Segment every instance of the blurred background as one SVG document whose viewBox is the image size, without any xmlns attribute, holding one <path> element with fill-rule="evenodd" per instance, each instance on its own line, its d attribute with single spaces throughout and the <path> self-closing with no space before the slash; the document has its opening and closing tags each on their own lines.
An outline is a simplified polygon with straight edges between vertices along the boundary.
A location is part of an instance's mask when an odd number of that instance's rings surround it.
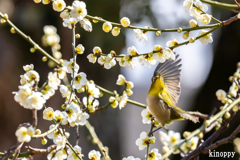
<svg viewBox="0 0 240 160">
<path fill-rule="evenodd" d="M 198 41 L 192 44 L 178 48 L 176 52 L 182 57 L 182 76 L 181 83 L 182 91 L 178 106 L 186 110 L 196 110 L 208 114 L 214 108 L 222 105 L 216 98 L 215 93 L 219 88 L 228 91 L 231 84 L 228 79 L 236 70 L 236 65 L 240 60 L 240 47 L 239 43 L 240 35 L 240 20 L 213 33 L 213 44 L 203 45 Z M 130 99 L 146 104 L 146 96 L 151 82 L 151 78 L 155 67 L 145 68 L 139 65 L 133 70 L 126 68 L 120 68 L 118 64 L 108 71 L 98 64 L 92 64 L 88 62 L 86 56 L 91 53 L 94 46 L 98 46 L 102 48 L 103 53 L 109 53 L 112 49 L 118 54 L 127 54 L 127 47 L 135 46 L 140 54 L 152 51 L 153 46 L 157 44 L 165 46 L 166 42 L 175 39 L 183 43 L 182 33 L 163 33 L 159 38 L 152 32 L 147 32 L 148 42 L 143 44 L 136 39 L 132 30 L 122 28 L 119 37 L 114 37 L 109 33 L 102 32 L 102 23 L 93 24 L 93 32 L 86 32 L 78 26 L 77 31 L 82 37 L 77 40 L 77 44 L 83 44 L 85 48 L 85 54 L 78 56 L 77 62 L 80 66 L 80 71 L 86 73 L 89 80 L 92 79 L 97 84 L 109 90 L 122 90 L 115 83 L 119 73 L 123 74 L 128 80 L 134 82 L 133 94 Z M 10 33 L 10 27 L 6 24 L 0 24 L 0 88 L 0 151 L 2 152 L 8 149 L 16 143 L 15 131 L 20 123 L 32 122 L 32 118 L 31 111 L 25 109 L 15 102 L 13 96 L 12 92 L 17 91 L 20 84 L 20 75 L 24 73 L 22 66 L 28 64 L 34 64 L 35 70 L 39 72 L 40 76 L 40 85 L 44 83 L 47 79 L 48 72 L 52 71 L 46 62 L 42 62 L 42 56 L 39 52 L 31 53 L 30 51 L 31 45 L 19 36 Z M 148 26 L 161 29 L 168 28 L 189 27 L 188 23 L 191 18 L 188 13 L 185 13 L 182 5 L 184 0 L 100 0 L 92 0 L 90 1 L 85 1 L 89 15 L 102 17 L 110 21 L 117 22 L 123 17 L 128 17 L 133 25 L 140 26 Z M 143 125 L 141 114 L 142 108 L 128 104 L 122 110 L 110 108 L 96 113 L 90 118 L 90 122 L 95 128 L 96 132 L 103 144 L 109 147 L 110 157 L 114 160 L 121 159 L 122 155 L 126 157 L 132 155 L 135 157 L 144 158 L 146 151 L 139 151 L 135 143 L 141 132 L 150 130 L 150 125 Z M 67 29 L 62 26 L 62 21 L 57 12 L 53 11 L 51 3 L 50 5 L 36 4 L 30 0 L 0 0 L 0 12 L 8 14 L 11 21 L 21 30 L 28 35 L 42 47 L 43 26 L 48 25 L 53 25 L 57 28 L 57 32 L 61 38 L 61 48 L 62 58 L 68 60 L 72 57 L 71 40 L 71 30 Z M 83 149 L 86 160 L 88 152 L 93 149 L 99 150 L 92 142 L 89 136 L 88 130 L 84 127 L 80 127 L 80 145 Z M 196 124 L 188 121 L 174 122 L 168 128 L 181 133 L 185 130 L 192 131 L 200 126 L 202 123 Z M 236 14 L 232 11 L 208 6 L 208 13 L 221 20 L 225 20 Z M 56 109 L 60 109 L 61 105 L 64 101 L 61 96 L 58 90 L 51 99 L 47 101 L 46 106 Z M 47 130 L 51 122 L 42 120 L 42 111 L 38 112 L 39 120 L 38 127 L 43 132 Z M 227 137 L 239 123 L 239 113 L 234 118 L 229 129 L 225 132 L 219 138 Z M 24 144 L 36 148 L 45 148 L 51 144 L 51 139 L 46 146 L 41 145 L 41 139 L 34 139 L 29 143 Z M 233 151 L 234 147 L 231 143 L 219 147 L 216 151 Z M 67 129 L 71 136 L 70 142 L 75 143 L 75 133 L 73 128 Z M 151 148 L 156 147 L 161 151 L 161 145 L 158 138 L 158 134 L 155 132 L 156 142 Z M 108 94 L 99 100 L 101 105 L 105 105 L 108 101 Z M 46 155 L 36 155 L 33 159 L 46 159 Z M 199 159 L 209 159 L 208 155 L 201 155 Z M 189 36 L 197 36 L 199 32 L 191 32 Z M 68 6 L 72 4 L 72 0 L 65 0 Z M 178 155 L 170 159 L 181 159 Z M 233 159 L 238 159 L 240 155 L 236 154 Z M 49 53 L 52 51 L 46 47 L 45 50 Z M 224 2 L 235 2 L 233 1 L 225 0 Z M 21 151 L 26 151 L 23 147 Z M 208 133 L 206 137 L 212 134 Z"/>
</svg>

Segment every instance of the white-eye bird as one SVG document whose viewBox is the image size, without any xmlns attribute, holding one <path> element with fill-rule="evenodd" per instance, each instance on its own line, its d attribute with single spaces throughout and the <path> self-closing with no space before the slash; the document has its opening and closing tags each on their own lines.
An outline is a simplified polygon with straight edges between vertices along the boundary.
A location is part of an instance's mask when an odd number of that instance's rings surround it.
<svg viewBox="0 0 240 160">
<path fill-rule="evenodd" d="M 179 55 L 177 55 L 175 61 L 171 60 L 167 60 L 163 63 L 158 64 L 158 65 L 155 70 L 152 79 L 152 83 L 149 90 L 146 100 L 149 108 L 151 112 L 158 122 L 159 122 L 162 128 L 165 124 L 169 124 L 174 120 L 182 120 L 187 119 L 193 121 L 194 123 L 199 122 L 199 118 L 195 116 L 188 112 L 183 110 L 176 106 L 177 103 L 181 92 L 180 81 L 181 71 L 180 66 L 181 68 L 181 59 L 179 59 Z"/>
</svg>

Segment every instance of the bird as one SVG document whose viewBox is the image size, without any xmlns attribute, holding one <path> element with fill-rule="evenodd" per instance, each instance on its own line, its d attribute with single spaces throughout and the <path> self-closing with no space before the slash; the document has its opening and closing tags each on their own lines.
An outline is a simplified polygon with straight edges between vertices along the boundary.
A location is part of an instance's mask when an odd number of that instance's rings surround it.
<svg viewBox="0 0 240 160">
<path fill-rule="evenodd" d="M 146 100 L 148 107 L 152 114 L 155 118 L 160 124 L 160 128 L 161 128 L 172 123 L 173 121 L 178 120 L 183 120 L 185 119 L 193 121 L 195 123 L 199 122 L 199 118 L 192 114 L 195 112 L 191 112 L 185 111 L 176 106 L 180 96 L 181 90 L 180 84 L 181 70 L 181 60 L 177 54 L 175 60 L 169 59 L 167 60 L 163 63 L 159 63 L 156 68 L 153 75 L 152 80 L 152 81 Z"/>
</svg>

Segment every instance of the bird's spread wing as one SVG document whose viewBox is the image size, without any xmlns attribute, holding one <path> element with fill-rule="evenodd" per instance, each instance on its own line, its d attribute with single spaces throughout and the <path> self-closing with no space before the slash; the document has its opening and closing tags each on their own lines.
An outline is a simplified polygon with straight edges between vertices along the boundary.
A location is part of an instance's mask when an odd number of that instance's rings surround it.
<svg viewBox="0 0 240 160">
<path fill-rule="evenodd" d="M 173 104 L 176 105 L 178 101 L 181 91 L 180 82 L 181 68 L 180 70 L 181 65 L 181 63 L 180 65 L 181 60 L 179 57 L 179 55 L 176 55 L 176 59 L 175 61 L 171 60 L 165 60 L 167 61 L 163 63 L 159 63 L 155 70 L 154 74 L 154 78 L 155 76 L 159 76 L 163 77 L 164 82 L 164 86 L 168 93 L 171 98 Z"/>
</svg>

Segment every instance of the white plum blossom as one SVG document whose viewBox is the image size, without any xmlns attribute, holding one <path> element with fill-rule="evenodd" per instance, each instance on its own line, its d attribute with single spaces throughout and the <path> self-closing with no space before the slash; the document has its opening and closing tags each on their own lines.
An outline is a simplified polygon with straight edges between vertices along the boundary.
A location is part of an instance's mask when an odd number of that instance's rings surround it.
<svg viewBox="0 0 240 160">
<path fill-rule="evenodd" d="M 87 84 L 88 94 L 91 95 L 96 98 L 99 98 L 100 92 L 100 90 L 94 85 L 96 84 L 90 83 Z"/>
<path fill-rule="evenodd" d="M 100 160 L 101 156 L 100 152 L 95 150 L 91 150 L 88 154 L 88 158 L 91 160 Z"/>
<path fill-rule="evenodd" d="M 134 55 L 138 55 L 137 49 L 133 46 L 132 47 L 128 47 L 127 51 L 129 54 L 133 56 Z"/>
<path fill-rule="evenodd" d="M 60 17 L 63 19 L 66 19 L 70 18 L 70 13 L 68 9 L 66 9 L 60 13 Z M 69 6 L 68 5 L 68 7 L 69 7 Z"/>
<path fill-rule="evenodd" d="M 231 96 L 236 97 L 237 95 L 238 87 L 235 82 L 233 82 L 229 89 L 229 92 L 228 92 Z M 225 96 L 226 96 L 226 95 L 225 94 Z"/>
<path fill-rule="evenodd" d="M 65 150 L 64 149 L 62 150 L 57 150 L 59 151 L 53 150 L 47 155 L 47 159 L 50 160 L 63 160 L 67 158 L 67 155 Z"/>
<path fill-rule="evenodd" d="M 151 150 L 148 155 L 149 155 L 147 160 L 160 160 L 162 156 L 159 152 L 157 148 L 155 148 Z M 144 156 L 147 157 L 147 155 Z"/>
<path fill-rule="evenodd" d="M 210 23 L 212 17 L 210 16 L 212 15 L 206 14 L 202 14 L 200 17 L 201 24 L 202 23 L 206 25 Z"/>
<path fill-rule="evenodd" d="M 107 32 L 107 33 L 112 30 L 112 24 L 109 22 L 104 22 L 102 27 L 103 31 Z"/>
<path fill-rule="evenodd" d="M 129 27 L 130 26 L 130 22 L 129 18 L 125 17 L 123 17 L 120 21 L 122 26 L 125 27 Z"/>
<path fill-rule="evenodd" d="M 139 150 L 143 150 L 146 146 L 147 147 L 148 144 L 154 144 L 155 142 L 155 137 L 148 137 L 147 133 L 145 132 L 141 132 L 140 136 L 141 137 L 136 140 L 136 144 L 139 148 Z"/>
<path fill-rule="evenodd" d="M 180 43 L 175 39 L 173 40 L 171 40 L 166 43 L 166 45 L 168 48 L 178 45 Z"/>
<path fill-rule="evenodd" d="M 166 59 L 170 59 L 175 60 L 175 58 L 176 58 L 174 53 L 173 53 L 171 49 L 167 48 L 163 49 L 163 54 Z"/>
<path fill-rule="evenodd" d="M 33 86 L 34 82 L 37 82 L 38 83 L 40 79 L 40 78 L 39 74 L 35 71 L 33 70 L 31 70 L 27 72 L 22 76 L 21 75 L 21 80 L 20 81 L 21 85 L 23 85 L 27 83 L 31 83 Z"/>
<path fill-rule="evenodd" d="M 189 13 L 190 11 L 190 15 L 196 19 L 198 20 L 202 13 L 203 15 L 203 12 L 202 11 L 206 12 L 208 9 L 207 5 L 202 3 L 200 0 L 196 0 L 194 3 L 194 5 L 197 7 L 191 7 Z M 200 8 L 201 10 L 197 9 Z"/>
<path fill-rule="evenodd" d="M 53 108 L 49 107 L 45 109 L 44 108 L 43 115 L 43 119 L 48 120 L 52 120 L 54 116 L 54 112 Z"/>
<path fill-rule="evenodd" d="M 75 53 L 79 54 L 83 54 L 83 53 L 85 49 L 83 45 L 82 44 L 78 44 L 75 49 Z"/>
<path fill-rule="evenodd" d="M 75 122 L 76 125 L 79 125 L 84 126 L 85 125 L 88 118 L 89 118 L 89 114 L 85 112 L 80 111 L 80 114 L 78 116 L 76 121 Z"/>
<path fill-rule="evenodd" d="M 62 67 L 60 68 L 59 68 L 56 70 L 58 75 L 59 79 L 63 79 L 66 75 L 67 70 L 66 67 Z"/>
<path fill-rule="evenodd" d="M 56 137 L 55 142 L 54 142 L 57 146 L 56 150 L 63 149 L 65 148 L 67 140 L 65 136 L 60 135 Z"/>
<path fill-rule="evenodd" d="M 74 152 L 69 148 L 68 147 L 67 154 L 68 152 L 68 156 L 67 160 L 78 160 L 79 159 L 78 156 L 81 157 L 83 157 L 83 153 L 82 155 L 81 152 L 82 150 L 80 146 L 77 145 L 73 147 L 73 148 L 75 152 Z M 76 155 L 77 152 L 78 155 Z"/>
<path fill-rule="evenodd" d="M 120 109 L 124 108 L 127 103 L 128 97 L 126 92 L 125 90 L 121 96 L 119 96 L 115 91 L 115 96 L 116 94 L 115 98 L 116 102 L 117 100 L 119 104 L 119 109 Z"/>
<path fill-rule="evenodd" d="M 19 127 L 15 133 L 16 136 L 18 141 L 21 142 L 29 142 L 31 139 L 31 137 L 28 133 L 28 129 L 25 127 L 20 127 L 20 129 Z"/>
<path fill-rule="evenodd" d="M 143 43 L 147 42 L 147 37 L 143 32 L 143 31 L 139 29 L 135 29 L 133 30 L 136 36 L 136 37 L 140 42 L 143 41 Z"/>
<path fill-rule="evenodd" d="M 136 65 L 133 61 L 131 56 L 128 56 L 124 55 L 123 57 L 119 57 L 115 59 L 119 62 L 120 67 L 121 66 L 126 67 L 132 69 L 134 69 Z"/>
<path fill-rule="evenodd" d="M 199 39 L 200 42 L 205 45 L 209 43 L 212 43 L 213 41 L 212 34 L 210 33 L 204 36 Z M 198 36 L 200 36 L 208 32 L 204 30 L 202 30 L 200 31 Z"/>
<path fill-rule="evenodd" d="M 17 92 L 12 92 L 15 94 L 14 99 L 15 101 L 19 103 L 19 104 L 25 108 L 28 108 L 28 103 L 27 105 L 26 99 L 30 96 L 32 92 L 30 87 L 29 84 L 26 84 L 22 86 L 17 87 L 19 88 L 19 91 Z"/>
<path fill-rule="evenodd" d="M 142 118 L 142 122 L 145 124 L 151 124 L 151 120 L 153 117 L 153 116 L 148 107 L 146 109 L 142 110 L 141 114 Z"/>
<path fill-rule="evenodd" d="M 70 15 L 75 18 L 79 21 L 83 20 L 83 18 L 87 15 L 86 4 L 82 1 L 75 0 L 72 4 L 73 9 L 71 10 Z"/>
<path fill-rule="evenodd" d="M 67 28 L 72 29 L 73 27 L 73 25 L 74 27 L 77 22 L 77 20 L 75 18 L 71 17 L 67 19 L 63 19 L 63 26 L 65 27 L 69 27 Z"/>
<path fill-rule="evenodd" d="M 119 74 L 118 77 L 116 84 L 119 85 L 124 85 L 126 81 L 125 77 L 123 75 Z"/>
<path fill-rule="evenodd" d="M 53 88 L 48 85 L 44 86 L 44 87 L 41 91 L 42 95 L 43 93 L 43 97 L 46 101 L 47 100 L 52 96 L 56 93 L 55 92 L 54 88 Z"/>
<path fill-rule="evenodd" d="M 193 4 L 193 0 L 184 0 L 183 5 L 184 8 L 186 13 L 189 12 L 192 7 Z"/>
<path fill-rule="evenodd" d="M 82 28 L 86 31 L 91 32 L 92 30 L 92 25 L 90 21 L 88 19 L 84 18 L 82 18 L 84 19 L 79 22 Z"/>
<path fill-rule="evenodd" d="M 57 72 L 51 73 L 53 72 L 49 72 L 48 77 L 48 83 L 49 87 L 53 88 L 53 89 L 57 90 L 59 85 L 60 85 L 61 81 L 58 77 L 57 74 Z"/>
<path fill-rule="evenodd" d="M 57 31 L 56 27 L 55 27 L 51 25 L 45 25 L 43 29 L 44 33 L 44 34 L 48 35 L 52 35 L 57 33 Z"/>
<path fill-rule="evenodd" d="M 27 103 L 27 107 L 24 108 L 30 109 L 34 109 L 41 110 L 43 106 L 44 103 L 45 105 L 46 101 L 43 97 L 42 93 L 38 92 L 32 91 L 31 95 L 27 97 L 26 101 Z"/>
<path fill-rule="evenodd" d="M 225 99 L 226 95 L 226 92 L 224 90 L 220 89 L 219 90 L 218 89 L 216 93 L 217 99 L 221 101 Z"/>
<path fill-rule="evenodd" d="M 28 72 L 29 71 L 34 69 L 34 65 L 32 64 L 28 65 L 23 66 L 24 71 Z"/>
<path fill-rule="evenodd" d="M 56 145 L 57 141 L 56 143 L 57 136 L 58 137 L 62 135 L 60 133 L 61 132 L 62 134 L 62 129 L 60 128 L 60 132 L 58 130 L 59 129 L 55 129 L 54 131 L 47 135 L 48 138 L 53 140 L 53 141 Z M 49 126 L 49 130 L 50 130 L 56 126 L 53 124 Z"/>
<path fill-rule="evenodd" d="M 114 27 L 111 32 L 113 36 L 118 36 L 120 32 L 120 29 L 122 28 L 118 27 Z"/>
<path fill-rule="evenodd" d="M 81 72 L 75 76 L 74 81 L 74 86 L 72 86 L 76 89 L 80 89 L 82 86 L 86 85 L 87 82 L 86 75 L 84 72 Z"/>
<path fill-rule="evenodd" d="M 164 145 L 166 146 L 173 147 L 179 143 L 181 139 L 181 136 L 179 132 L 175 132 L 171 130 L 167 132 L 169 133 L 167 135 L 165 132 L 161 131 L 159 131 L 159 134 L 160 140 L 163 144 Z"/>
<path fill-rule="evenodd" d="M 60 85 L 60 89 L 59 89 L 63 98 L 67 98 L 70 97 L 71 92 L 68 88 L 68 87 L 64 85 Z"/>
<path fill-rule="evenodd" d="M 125 157 L 121 160 L 140 160 L 140 158 L 135 158 L 132 156 L 127 156 L 129 157 Z"/>
<path fill-rule="evenodd" d="M 64 64 L 64 65 L 66 68 L 67 69 L 67 73 L 71 73 L 72 75 L 73 71 L 73 58 L 71 58 L 70 61 L 66 61 Z M 79 65 L 76 63 L 75 62 L 74 68 L 74 72 L 77 73 L 79 69 Z"/>
<path fill-rule="evenodd" d="M 56 0 L 51 4 L 53 5 L 53 9 L 56 11 L 61 12 L 66 6 L 66 2 L 65 4 L 64 0 Z"/>
<path fill-rule="evenodd" d="M 93 48 L 93 53 L 95 54 L 102 53 L 102 51 L 100 47 L 96 46 Z"/>
<path fill-rule="evenodd" d="M 104 68 L 109 69 L 114 66 L 116 65 L 115 57 L 114 57 L 110 54 L 106 55 L 108 56 L 101 56 L 98 58 L 98 62 L 100 65 L 104 65 Z"/>
<path fill-rule="evenodd" d="M 181 151 L 184 151 L 179 154 L 183 157 L 184 157 L 189 153 L 197 148 L 197 146 L 199 138 L 195 136 L 196 137 L 192 137 L 189 141 L 183 143 L 180 147 Z"/>
<path fill-rule="evenodd" d="M 97 57 L 97 55 L 95 54 L 89 54 L 87 57 L 90 63 L 94 63 L 92 64 L 96 63 Z"/>
<path fill-rule="evenodd" d="M 67 108 L 66 110 L 67 116 L 67 121 L 70 123 L 74 122 L 78 119 L 77 118 L 81 111 L 80 112 L 80 107 L 76 104 L 72 102 Z"/>
<path fill-rule="evenodd" d="M 143 55 L 138 57 L 138 60 L 141 65 L 145 67 L 147 66 L 151 67 L 149 66 L 154 65 L 156 64 L 156 60 L 153 58 L 151 54 L 147 54 L 149 55 L 143 56 Z"/>
<path fill-rule="evenodd" d="M 63 118 L 66 118 L 63 113 L 64 112 L 62 112 L 58 110 L 54 111 L 53 117 L 56 122 L 61 122 L 65 119 Z M 66 112 L 65 111 L 65 113 L 66 113 Z"/>
<path fill-rule="evenodd" d="M 96 99 L 94 99 L 94 97 L 90 95 L 87 99 L 87 97 L 83 97 L 83 102 L 82 100 L 83 103 L 88 109 L 91 113 L 94 112 L 99 105 L 99 101 Z"/>
</svg>

